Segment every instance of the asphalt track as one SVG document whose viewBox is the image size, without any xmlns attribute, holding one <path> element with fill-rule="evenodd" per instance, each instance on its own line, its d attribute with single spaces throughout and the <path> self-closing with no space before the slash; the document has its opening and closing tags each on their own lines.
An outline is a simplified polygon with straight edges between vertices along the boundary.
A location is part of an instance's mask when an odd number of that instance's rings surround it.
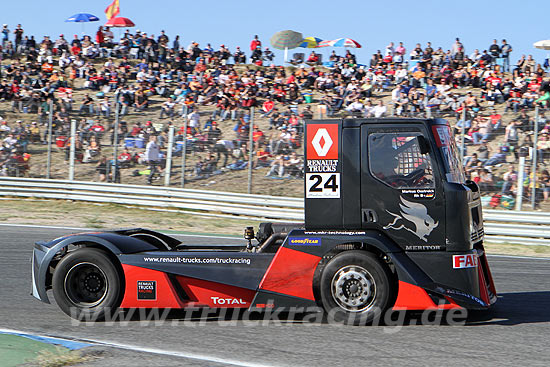
<svg viewBox="0 0 550 367">
<path fill-rule="evenodd" d="M 53 336 L 108 343 L 91 349 L 101 352 L 101 358 L 86 364 L 92 366 L 116 365 L 123 366 L 223 366 L 228 364 L 246 366 L 330 366 L 401 365 L 414 366 L 437 365 L 512 365 L 549 366 L 548 338 L 550 331 L 550 260 L 506 257 L 489 257 L 499 296 L 496 308 L 489 314 L 474 314 L 463 326 L 448 326 L 418 325 L 413 314 L 404 327 L 386 326 L 350 327 L 319 323 L 311 325 L 299 322 L 267 323 L 210 319 L 207 323 L 171 318 L 168 322 L 144 324 L 138 321 L 111 324 L 97 323 L 74 323 L 53 304 L 44 304 L 30 296 L 31 282 L 30 260 L 33 243 L 38 240 L 51 239 L 72 231 L 64 229 L 0 226 L 0 328 Z M 239 239 L 198 237 L 185 237 L 186 242 L 203 243 L 240 243 Z"/>
</svg>

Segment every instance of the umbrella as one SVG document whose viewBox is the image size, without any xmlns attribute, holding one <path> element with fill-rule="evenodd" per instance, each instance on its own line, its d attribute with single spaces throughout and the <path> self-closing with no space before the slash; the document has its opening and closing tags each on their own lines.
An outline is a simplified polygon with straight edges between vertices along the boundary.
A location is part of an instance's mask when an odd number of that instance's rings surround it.
<svg viewBox="0 0 550 367">
<path fill-rule="evenodd" d="M 344 47 L 359 48 L 363 47 L 357 42 L 349 38 L 339 38 L 334 40 L 328 41 L 321 41 L 318 47 Z"/>
<path fill-rule="evenodd" d="M 297 47 L 301 44 L 303 40 L 303 36 L 301 33 L 289 30 L 283 30 L 285 31 L 280 31 L 276 33 L 271 37 L 270 41 L 272 46 L 277 49 L 283 50 L 285 51 L 284 58 L 285 62 L 287 59 L 288 49 L 292 49 Z"/>
<path fill-rule="evenodd" d="M 123 17 L 114 17 L 109 20 L 105 25 L 105 26 L 114 27 L 124 27 L 128 28 L 130 27 L 134 27 L 135 25 L 130 19 Z"/>
<path fill-rule="evenodd" d="M 87 13 L 78 13 L 74 15 L 73 15 L 65 20 L 65 22 L 74 22 L 81 23 L 82 33 L 83 35 L 84 33 L 84 23 L 91 22 L 99 21 L 99 19 L 97 16 Z"/>
<path fill-rule="evenodd" d="M 319 38 L 315 37 L 306 37 L 300 45 L 300 47 L 305 48 L 317 48 L 320 42 L 322 42 L 323 41 Z"/>
<path fill-rule="evenodd" d="M 533 45 L 534 47 L 539 49 L 550 50 L 550 40 L 540 40 L 542 41 L 535 42 Z"/>
<path fill-rule="evenodd" d="M 546 50 L 550 50 L 550 40 L 542 40 L 534 43 L 533 46 L 536 48 Z M 545 68 L 547 68 L 547 64 L 549 57 L 548 53 L 547 53 L 545 62 L 544 64 Z"/>
<path fill-rule="evenodd" d="M 80 13 L 73 15 L 64 21 L 67 22 L 90 22 L 99 21 L 98 17 L 94 15 L 86 13 Z"/>
<path fill-rule="evenodd" d="M 276 33 L 272 36 L 270 40 L 271 44 L 274 48 L 282 50 L 287 49 L 292 49 L 297 47 L 303 42 L 303 37 L 301 33 L 289 30 L 283 30 L 285 31 L 280 31 Z"/>
</svg>

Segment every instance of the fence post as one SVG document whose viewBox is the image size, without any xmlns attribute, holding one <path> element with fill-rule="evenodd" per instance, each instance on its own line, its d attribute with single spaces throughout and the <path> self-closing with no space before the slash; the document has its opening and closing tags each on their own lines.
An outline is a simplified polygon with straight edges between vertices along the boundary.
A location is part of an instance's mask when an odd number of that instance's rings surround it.
<svg viewBox="0 0 550 367">
<path fill-rule="evenodd" d="M 114 125 L 113 144 L 113 153 L 112 176 L 112 182 L 117 183 L 117 175 L 119 174 L 118 165 L 118 151 L 117 153 L 118 145 L 118 140 L 119 118 L 119 99 L 120 93 L 117 91 L 115 95 L 115 121 Z"/>
<path fill-rule="evenodd" d="M 249 151 L 248 174 L 248 194 L 251 194 L 252 190 L 252 183 L 253 157 L 254 143 L 253 138 L 254 116 L 254 107 L 251 107 L 251 111 L 249 123 Z"/>
<path fill-rule="evenodd" d="M 174 140 L 174 127 L 173 125 L 169 127 L 168 145 L 167 148 L 166 164 L 165 171 L 165 186 L 169 186 L 170 185 L 170 181 L 172 162 L 172 156 Z"/>
<path fill-rule="evenodd" d="M 52 136 L 53 114 L 53 99 L 50 99 L 49 108 L 48 132 L 48 138 L 47 159 L 47 169 L 46 178 L 50 180 L 51 168 L 51 162 Z"/>
<path fill-rule="evenodd" d="M 185 182 L 185 175 L 186 161 L 187 139 L 187 128 L 188 124 L 187 120 L 188 110 L 188 106 L 184 104 L 183 109 L 183 115 L 184 123 L 182 151 L 182 168 L 181 187 L 184 188 Z"/>
<path fill-rule="evenodd" d="M 536 208 L 537 190 L 536 192 L 537 174 L 537 159 L 538 151 L 537 153 L 538 137 L 539 110 L 539 105 L 537 104 L 535 108 L 534 134 L 533 148 L 532 153 L 532 165 L 530 181 L 532 185 L 531 200 L 532 209 L 535 210 Z"/>
<path fill-rule="evenodd" d="M 462 112 L 462 119 L 461 138 L 461 160 L 462 164 L 464 164 L 465 150 L 465 126 L 467 114 L 466 107 L 464 104 Z"/>
<path fill-rule="evenodd" d="M 524 155 L 520 153 L 519 162 L 518 173 L 517 186 L 517 190 L 516 201 L 515 210 L 521 210 L 522 206 L 523 194 L 523 187 L 525 168 L 525 155 Z"/>
<path fill-rule="evenodd" d="M 76 120 L 72 118 L 71 122 L 70 141 L 69 162 L 69 180 L 72 181 L 74 180 L 75 160 L 75 152 L 76 146 L 75 148 L 76 140 Z"/>
</svg>

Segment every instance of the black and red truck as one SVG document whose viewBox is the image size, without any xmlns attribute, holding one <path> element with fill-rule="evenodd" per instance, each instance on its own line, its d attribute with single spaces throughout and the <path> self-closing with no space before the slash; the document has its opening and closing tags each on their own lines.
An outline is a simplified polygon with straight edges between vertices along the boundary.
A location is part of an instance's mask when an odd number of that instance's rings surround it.
<svg viewBox="0 0 550 367">
<path fill-rule="evenodd" d="M 155 231 L 138 228 L 74 234 L 35 244 L 32 268 L 32 295 L 44 302 L 49 302 L 47 291 L 51 289 L 58 305 L 66 313 L 75 318 L 94 314 L 98 319 L 118 308 L 165 308 L 176 309 L 197 308 L 282 309 L 320 307 L 340 320 L 371 320 L 383 310 L 486 309 L 496 302 L 497 296 L 483 244 L 483 221 L 479 189 L 475 183 L 466 181 L 451 128 L 444 119 L 387 119 L 310 120 L 305 127 L 305 223 L 262 223 L 256 232 L 249 226 L 244 232 L 249 242 L 239 246 L 190 244 Z"/>
</svg>

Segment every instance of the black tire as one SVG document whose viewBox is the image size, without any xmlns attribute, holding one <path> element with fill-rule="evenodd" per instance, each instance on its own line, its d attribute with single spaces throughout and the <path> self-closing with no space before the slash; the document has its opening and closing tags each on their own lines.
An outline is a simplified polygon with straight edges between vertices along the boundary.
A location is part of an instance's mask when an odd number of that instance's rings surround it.
<svg viewBox="0 0 550 367">
<path fill-rule="evenodd" d="M 370 323 L 377 317 L 381 317 L 390 305 L 393 293 L 392 276 L 387 266 L 381 263 L 375 254 L 363 251 L 354 250 L 342 252 L 329 261 L 322 273 L 320 281 L 320 294 L 323 307 L 327 314 L 328 321 L 334 321 L 351 325 L 364 325 Z"/>
<path fill-rule="evenodd" d="M 92 248 L 81 248 L 66 255 L 58 264 L 53 274 L 52 285 L 54 297 L 61 310 L 71 317 L 83 321 L 99 321 L 114 314 L 121 301 L 121 276 L 114 263 L 103 250 Z"/>
</svg>

